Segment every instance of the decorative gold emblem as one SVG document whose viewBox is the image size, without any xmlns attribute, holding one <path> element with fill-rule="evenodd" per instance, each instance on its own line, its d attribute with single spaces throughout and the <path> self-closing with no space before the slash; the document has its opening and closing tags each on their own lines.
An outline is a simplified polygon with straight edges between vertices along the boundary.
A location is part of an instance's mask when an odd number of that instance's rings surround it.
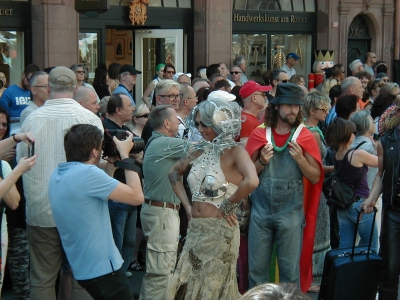
<svg viewBox="0 0 400 300">
<path fill-rule="evenodd" d="M 144 25 L 146 20 L 147 20 L 147 14 L 146 16 L 147 10 L 147 5 L 149 4 L 149 0 L 133 0 L 130 5 L 130 12 L 129 17 L 133 26 L 136 22 L 139 25 Z"/>
</svg>

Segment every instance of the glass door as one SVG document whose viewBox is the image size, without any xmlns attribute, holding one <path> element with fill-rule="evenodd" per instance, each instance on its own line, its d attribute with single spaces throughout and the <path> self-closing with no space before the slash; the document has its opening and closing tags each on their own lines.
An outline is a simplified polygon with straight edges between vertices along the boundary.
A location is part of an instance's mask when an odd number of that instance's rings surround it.
<svg viewBox="0 0 400 300">
<path fill-rule="evenodd" d="M 177 72 L 184 72 L 183 57 L 184 57 L 183 30 L 179 29 L 175 30 L 163 30 L 138 30 L 134 32 L 135 38 L 135 68 L 143 72 L 138 77 L 137 75 L 135 93 L 135 100 L 137 104 L 142 102 L 143 92 L 156 75 L 156 66 L 161 63 L 165 64 L 170 63 L 174 65 Z"/>
</svg>

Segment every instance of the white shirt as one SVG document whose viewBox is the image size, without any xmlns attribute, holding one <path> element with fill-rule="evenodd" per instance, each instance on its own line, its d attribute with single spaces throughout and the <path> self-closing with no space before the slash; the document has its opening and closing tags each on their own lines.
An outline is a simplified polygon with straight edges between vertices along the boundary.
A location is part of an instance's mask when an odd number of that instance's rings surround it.
<svg viewBox="0 0 400 300">
<path fill-rule="evenodd" d="M 43 106 L 29 114 L 29 115 L 21 127 L 21 133 L 32 132 L 35 139 L 35 154 L 39 154 L 35 166 L 23 175 L 24 190 L 26 199 L 26 210 L 27 224 L 31 226 L 50 227 L 56 227 L 51 208 L 48 196 L 48 186 L 50 177 L 57 165 L 62 162 L 66 162 L 66 159 L 63 142 L 66 130 L 77 124 L 91 124 L 99 128 L 103 134 L 104 130 L 101 121 L 95 114 L 84 108 L 75 100 L 68 98 L 47 100 Z M 17 160 L 27 155 L 28 147 L 26 143 L 19 143 L 17 149 Z"/>
<path fill-rule="evenodd" d="M 281 70 L 283 70 L 287 72 L 289 79 L 294 75 L 296 74 L 296 70 L 294 68 L 290 68 L 286 65 L 288 64 L 284 64 L 281 68 Z"/>
</svg>

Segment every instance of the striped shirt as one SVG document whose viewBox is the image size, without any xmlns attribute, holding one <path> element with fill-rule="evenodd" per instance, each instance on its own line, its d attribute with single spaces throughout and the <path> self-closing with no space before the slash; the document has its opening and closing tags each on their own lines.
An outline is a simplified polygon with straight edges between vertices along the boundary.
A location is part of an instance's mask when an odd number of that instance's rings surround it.
<svg viewBox="0 0 400 300">
<path fill-rule="evenodd" d="M 51 208 L 48 196 L 48 186 L 50 177 L 57 165 L 62 162 L 66 162 L 66 158 L 63 141 L 66 130 L 77 124 L 90 124 L 94 125 L 104 132 L 102 124 L 99 118 L 90 111 L 82 107 L 79 103 L 72 99 L 68 98 L 47 100 L 44 105 L 30 114 L 21 127 L 21 133 L 32 132 L 35 138 L 35 154 L 39 154 L 36 164 L 32 169 L 23 175 L 24 190 L 26 199 L 26 208 L 27 224 L 31 226 L 50 227 L 56 227 Z M 28 151 L 28 147 L 26 143 L 19 143 L 17 149 L 17 160 L 27 155 Z"/>
</svg>

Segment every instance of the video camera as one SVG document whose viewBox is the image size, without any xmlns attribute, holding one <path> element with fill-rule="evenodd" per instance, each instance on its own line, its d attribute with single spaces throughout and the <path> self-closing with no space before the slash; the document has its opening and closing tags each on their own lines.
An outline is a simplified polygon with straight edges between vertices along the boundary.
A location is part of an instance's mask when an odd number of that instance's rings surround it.
<svg viewBox="0 0 400 300">
<path fill-rule="evenodd" d="M 114 142 L 113 141 L 113 137 L 116 136 L 118 140 L 126 140 L 127 136 L 128 136 L 125 131 L 126 130 L 114 129 L 105 129 L 104 133 L 103 152 L 103 156 L 111 157 L 115 157 L 119 156 L 119 153 Z M 133 139 L 134 145 L 130 152 L 131 154 L 135 154 L 139 153 L 144 150 L 145 143 L 143 139 L 139 137 L 134 136 Z"/>
</svg>

